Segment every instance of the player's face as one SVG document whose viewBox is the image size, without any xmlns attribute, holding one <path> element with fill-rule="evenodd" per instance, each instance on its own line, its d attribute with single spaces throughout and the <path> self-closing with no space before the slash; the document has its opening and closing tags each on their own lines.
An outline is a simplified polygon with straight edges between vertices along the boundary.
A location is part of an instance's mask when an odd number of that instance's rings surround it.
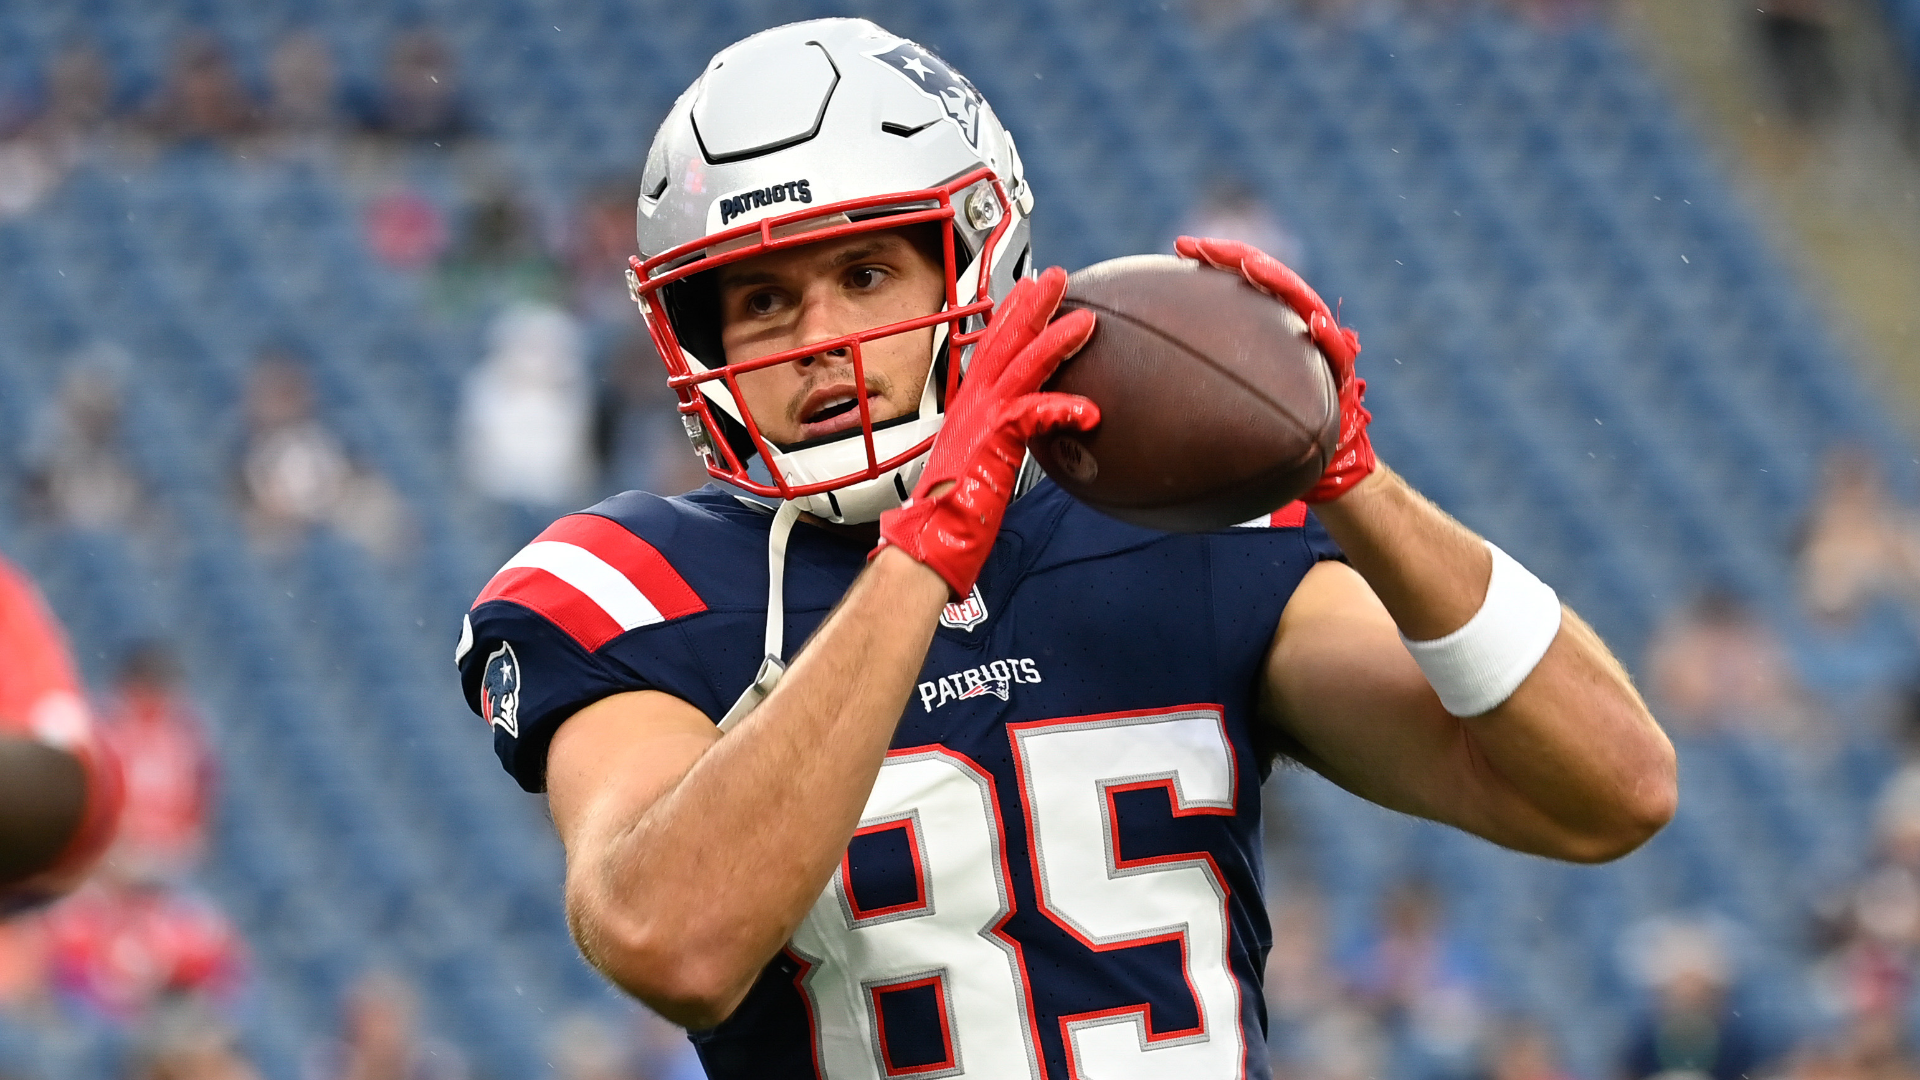
<svg viewBox="0 0 1920 1080">
<path fill-rule="evenodd" d="M 939 311 L 945 296 L 945 270 L 898 229 L 851 236 L 757 256 L 722 268 L 719 279 L 723 349 L 730 364 Z M 856 395 L 865 395 L 875 423 L 916 411 L 929 371 L 934 330 L 930 327 L 871 340 L 862 345 L 865 387 L 856 385 L 850 348 L 825 351 L 737 376 L 741 397 L 766 439 L 777 445 L 792 445 L 860 427 Z"/>
</svg>

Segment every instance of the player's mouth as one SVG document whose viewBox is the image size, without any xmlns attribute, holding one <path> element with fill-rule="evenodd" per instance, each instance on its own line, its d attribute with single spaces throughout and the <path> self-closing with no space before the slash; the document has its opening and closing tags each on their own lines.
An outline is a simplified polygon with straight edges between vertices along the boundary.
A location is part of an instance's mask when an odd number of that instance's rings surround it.
<svg viewBox="0 0 1920 1080">
<path fill-rule="evenodd" d="M 861 423 L 859 404 L 861 398 L 868 399 L 870 413 L 878 413 L 885 402 L 870 388 L 864 393 L 848 383 L 818 388 L 806 396 L 798 412 L 801 424 L 802 441 L 809 441 L 859 428 Z"/>
</svg>

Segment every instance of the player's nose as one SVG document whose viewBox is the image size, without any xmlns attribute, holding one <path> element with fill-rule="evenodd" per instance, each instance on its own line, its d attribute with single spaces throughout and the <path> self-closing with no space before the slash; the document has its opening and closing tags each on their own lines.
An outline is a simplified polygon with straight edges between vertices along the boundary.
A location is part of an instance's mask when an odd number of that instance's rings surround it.
<svg viewBox="0 0 1920 1080">
<path fill-rule="evenodd" d="M 845 304 L 836 302 L 835 297 L 810 294 L 803 299 L 799 318 L 797 322 L 799 344 L 831 341 L 864 328 L 855 321 L 855 313 Z M 838 346 L 803 356 L 796 361 L 803 368 L 822 363 L 851 363 L 852 348 L 844 344 Z"/>
</svg>

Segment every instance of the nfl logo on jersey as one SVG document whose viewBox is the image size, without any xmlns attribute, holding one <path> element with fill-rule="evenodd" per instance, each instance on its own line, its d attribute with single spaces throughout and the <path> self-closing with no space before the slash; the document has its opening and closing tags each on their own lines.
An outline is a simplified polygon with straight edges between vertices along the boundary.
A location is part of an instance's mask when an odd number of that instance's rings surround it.
<svg viewBox="0 0 1920 1080">
<path fill-rule="evenodd" d="M 986 621 L 988 613 L 977 585 L 964 600 L 946 604 L 938 622 L 942 626 L 968 632 Z"/>
<path fill-rule="evenodd" d="M 518 710 L 521 682 L 520 666 L 511 645 L 503 642 L 489 657 L 483 674 L 480 695 L 483 717 L 489 724 L 501 727 L 510 737 L 518 738 Z"/>
</svg>

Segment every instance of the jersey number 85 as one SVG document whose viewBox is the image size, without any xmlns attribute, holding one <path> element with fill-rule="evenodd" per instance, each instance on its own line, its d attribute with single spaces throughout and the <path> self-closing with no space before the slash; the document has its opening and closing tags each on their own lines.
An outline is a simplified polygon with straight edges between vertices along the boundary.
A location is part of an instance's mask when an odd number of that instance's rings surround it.
<svg viewBox="0 0 1920 1080">
<path fill-rule="evenodd" d="M 829 1079 L 1042 1076 L 1036 1019 L 1020 945 L 1003 931 L 1013 912 L 1005 839 L 992 777 L 966 757 L 943 747 L 895 751 L 881 768 L 857 834 L 902 828 L 920 880 L 916 899 L 862 909 L 841 867 L 791 941 L 811 1014 L 818 1072 Z M 1235 763 L 1219 710 L 1208 707 L 1009 724 L 1037 895 L 1043 914 L 1092 952 L 1177 940 L 1199 1023 L 1183 1031 L 1155 1030 L 1150 1002 L 1060 1017 L 1060 1032 L 1075 1080 L 1163 1077 L 1229 1078 L 1243 1075 L 1245 1052 L 1240 1026 L 1240 988 L 1228 965 L 1228 894 L 1214 861 L 1204 853 L 1124 860 L 1116 839 L 1113 794 L 1151 786 L 1168 789 L 1175 815 L 1234 814 Z M 911 989 L 931 994 L 944 1042 L 944 1059 L 896 1061 L 886 1031 L 885 995 Z"/>
</svg>

